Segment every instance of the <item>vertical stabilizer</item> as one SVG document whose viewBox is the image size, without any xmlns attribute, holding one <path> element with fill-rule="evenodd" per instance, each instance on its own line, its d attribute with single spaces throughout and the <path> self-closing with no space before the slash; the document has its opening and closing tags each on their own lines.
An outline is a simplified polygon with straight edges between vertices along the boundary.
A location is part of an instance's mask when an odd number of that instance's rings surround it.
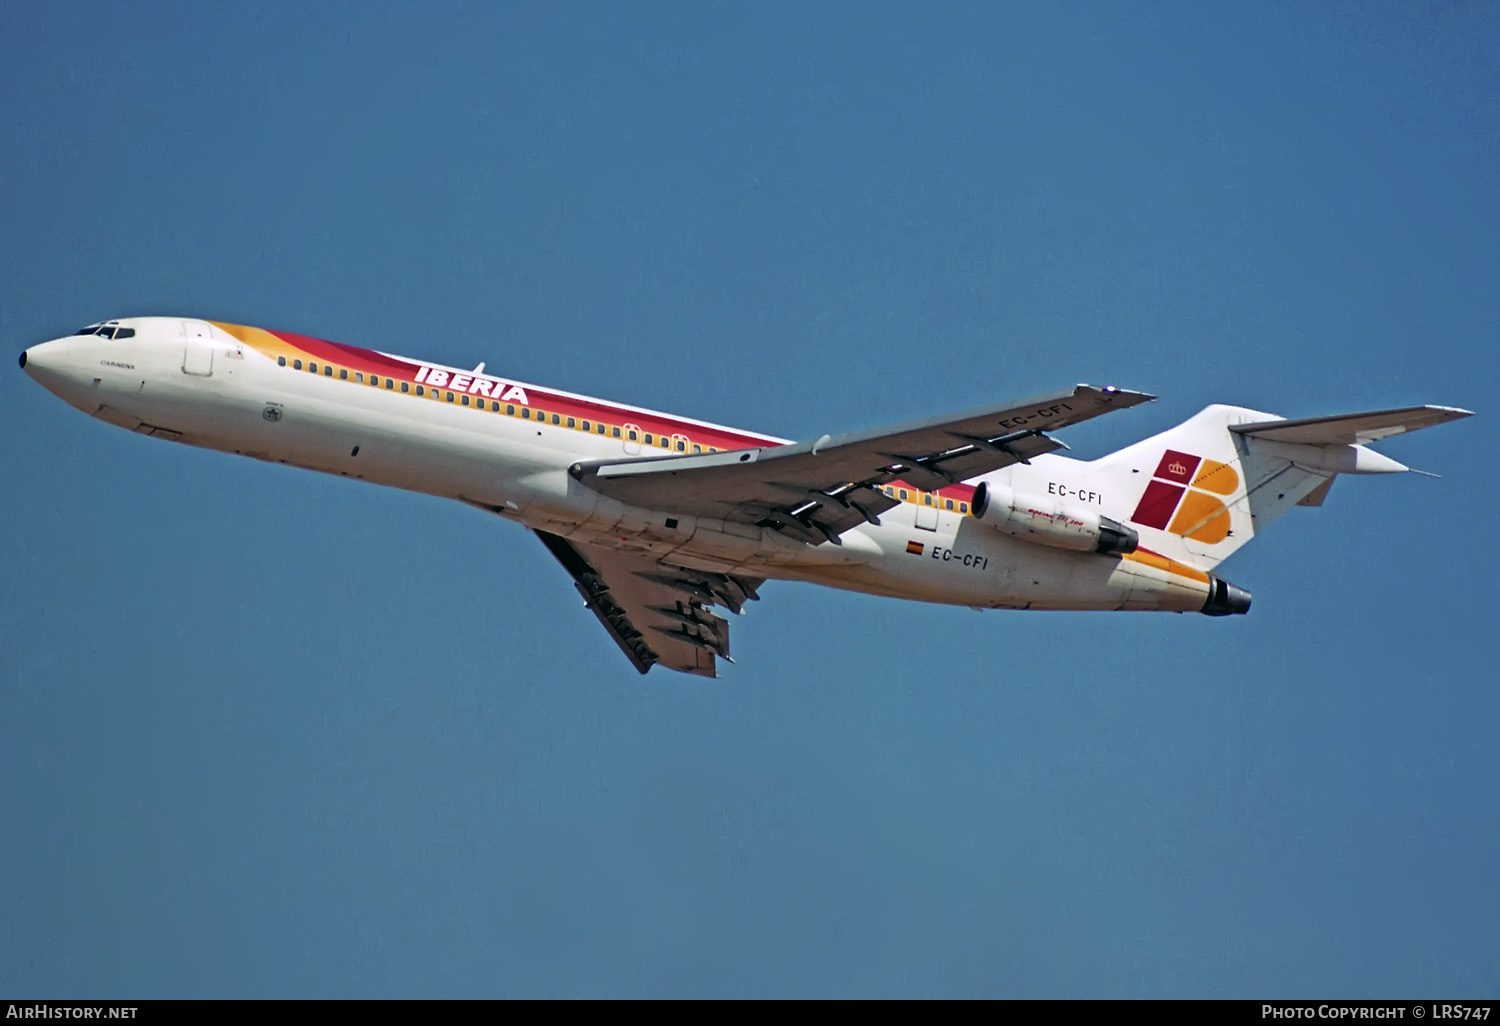
<svg viewBox="0 0 1500 1026">
<path fill-rule="evenodd" d="M 1229 430 L 1232 426 L 1276 419 L 1269 415 L 1237 407 L 1214 405 L 1174 428 L 1094 462 L 1098 473 L 1112 482 L 1111 491 L 1120 497 L 1117 516 L 1140 533 L 1140 547 L 1194 566 L 1211 570 L 1284 513 L 1328 484 L 1334 474 L 1296 462 Z"/>
</svg>

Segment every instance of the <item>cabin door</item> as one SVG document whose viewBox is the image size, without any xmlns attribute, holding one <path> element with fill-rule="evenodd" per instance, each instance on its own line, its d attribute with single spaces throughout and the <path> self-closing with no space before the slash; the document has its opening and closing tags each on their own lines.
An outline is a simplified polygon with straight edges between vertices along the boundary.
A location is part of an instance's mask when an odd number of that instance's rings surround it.
<svg viewBox="0 0 1500 1026">
<path fill-rule="evenodd" d="M 211 376 L 213 368 L 213 355 L 211 331 L 209 327 L 201 322 L 185 321 L 183 325 L 185 338 L 182 370 L 187 374 L 199 376 Z"/>
</svg>

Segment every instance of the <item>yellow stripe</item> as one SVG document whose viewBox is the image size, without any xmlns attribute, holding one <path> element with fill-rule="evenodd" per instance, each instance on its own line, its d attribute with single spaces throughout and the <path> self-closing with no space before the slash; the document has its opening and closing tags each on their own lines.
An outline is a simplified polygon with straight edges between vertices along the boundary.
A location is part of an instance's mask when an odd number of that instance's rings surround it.
<svg viewBox="0 0 1500 1026">
<path fill-rule="evenodd" d="M 260 328 L 219 322 L 209 322 L 245 345 L 273 359 L 279 356 L 306 358 L 308 354 L 283 340 L 270 332 Z"/>
<path fill-rule="evenodd" d="M 1209 575 L 1205 572 L 1160 555 L 1142 550 L 1125 555 L 1121 559 L 1137 562 L 1173 574 L 1206 584 L 1209 582 Z"/>
</svg>

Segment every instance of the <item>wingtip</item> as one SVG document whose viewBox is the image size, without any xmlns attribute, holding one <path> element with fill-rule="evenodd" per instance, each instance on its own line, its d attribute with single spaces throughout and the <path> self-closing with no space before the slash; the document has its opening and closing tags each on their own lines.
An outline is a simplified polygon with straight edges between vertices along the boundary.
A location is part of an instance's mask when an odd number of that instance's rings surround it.
<svg viewBox="0 0 1500 1026">
<path fill-rule="evenodd" d="M 1127 389 L 1112 385 L 1103 386 L 1081 383 L 1076 387 L 1081 390 L 1093 391 L 1109 397 L 1113 400 L 1124 400 L 1128 406 L 1146 402 L 1155 401 L 1158 397 L 1153 394 Z"/>
</svg>

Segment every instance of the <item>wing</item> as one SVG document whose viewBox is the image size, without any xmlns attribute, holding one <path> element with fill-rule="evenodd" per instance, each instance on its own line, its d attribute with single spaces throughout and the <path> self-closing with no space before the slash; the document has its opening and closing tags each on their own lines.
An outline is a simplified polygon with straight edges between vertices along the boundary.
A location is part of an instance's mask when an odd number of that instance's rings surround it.
<svg viewBox="0 0 1500 1026">
<path fill-rule="evenodd" d="M 898 480 L 916 488 L 934 490 L 1066 447 L 1043 433 L 1153 399 L 1151 395 L 1108 387 L 1081 386 L 1024 401 L 872 431 L 793 444 L 700 455 L 574 464 L 571 471 L 578 480 L 606 495 L 637 506 L 772 527 L 812 544 L 838 540 L 839 534 L 862 522 L 879 523 L 878 516 L 898 503 L 879 489 Z"/>
<path fill-rule="evenodd" d="M 652 665 L 707 677 L 716 677 L 716 656 L 730 660 L 728 622 L 708 610 L 705 604 L 720 604 L 738 612 L 745 601 L 759 598 L 755 590 L 764 580 L 671 567 L 646 556 L 571 542 L 557 535 L 536 530 L 541 541 L 570 574 L 586 604 L 638 671 L 644 675 Z"/>
</svg>

